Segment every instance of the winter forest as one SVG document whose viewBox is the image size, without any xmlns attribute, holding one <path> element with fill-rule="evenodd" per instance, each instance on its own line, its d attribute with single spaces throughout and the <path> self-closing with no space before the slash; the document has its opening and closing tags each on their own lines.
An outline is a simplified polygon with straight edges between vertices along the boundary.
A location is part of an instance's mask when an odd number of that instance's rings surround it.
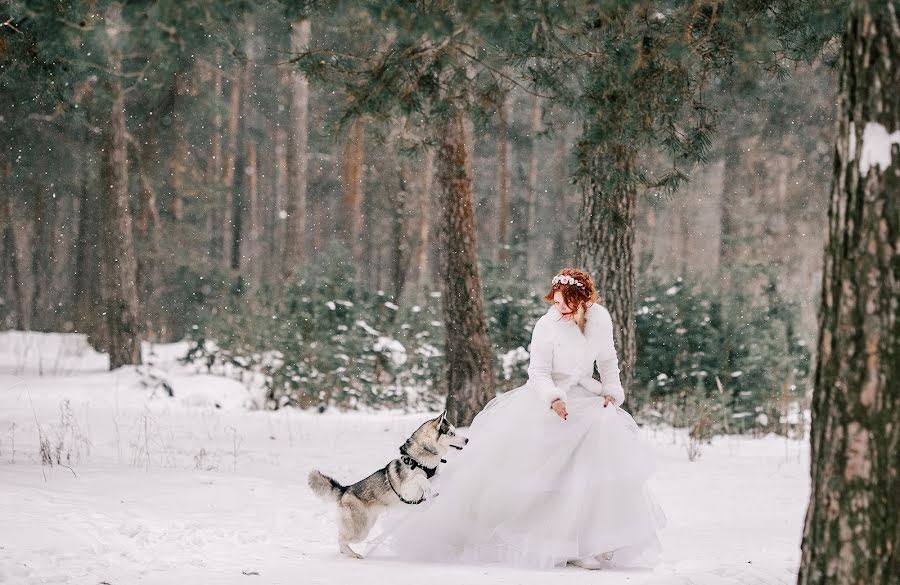
<svg viewBox="0 0 900 585">
<path fill-rule="evenodd" d="M 306 472 L 317 466 L 353 482 L 385 463 L 420 422 L 444 409 L 462 433 L 489 400 L 527 383 L 531 340 L 554 275 L 567 266 L 588 270 L 612 319 L 625 405 L 662 461 L 653 483 L 669 516 L 661 564 L 652 570 L 607 572 L 608 583 L 898 583 L 897 449 L 900 438 L 900 204 L 899 4 L 894 0 L 650 1 L 239 1 L 0 1 L 0 495 L 14 505 L 0 511 L 0 583 L 80 583 L 273 582 L 586 582 L 593 574 L 568 568 L 554 573 L 351 561 L 336 555 L 333 513 L 307 493 Z"/>
</svg>

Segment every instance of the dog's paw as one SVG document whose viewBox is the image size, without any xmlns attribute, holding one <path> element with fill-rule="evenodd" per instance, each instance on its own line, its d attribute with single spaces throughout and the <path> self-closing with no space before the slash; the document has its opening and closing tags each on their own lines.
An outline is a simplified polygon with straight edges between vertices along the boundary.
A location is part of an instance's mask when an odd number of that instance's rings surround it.
<svg viewBox="0 0 900 585">
<path fill-rule="evenodd" d="M 363 559 L 363 556 L 357 553 L 350 548 L 349 545 L 341 543 L 340 548 L 340 552 L 345 555 L 351 558 L 358 559 Z"/>
</svg>

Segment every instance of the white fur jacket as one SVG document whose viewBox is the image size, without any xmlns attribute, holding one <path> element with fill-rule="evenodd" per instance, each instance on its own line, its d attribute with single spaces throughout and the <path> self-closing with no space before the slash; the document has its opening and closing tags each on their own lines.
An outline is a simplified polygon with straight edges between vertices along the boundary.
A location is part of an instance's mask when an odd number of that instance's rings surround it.
<svg viewBox="0 0 900 585">
<path fill-rule="evenodd" d="M 577 384 L 595 394 L 612 397 L 616 407 L 624 402 L 624 391 L 619 376 L 618 360 L 614 344 L 611 316 L 605 307 L 595 303 L 586 310 L 586 321 L 584 335 L 573 320 L 563 320 L 559 311 L 554 305 L 539 319 L 534 328 L 530 348 L 529 379 L 528 384 L 548 405 L 558 398 L 566 402 L 568 390 Z M 595 360 L 601 381 L 592 378 Z"/>
</svg>

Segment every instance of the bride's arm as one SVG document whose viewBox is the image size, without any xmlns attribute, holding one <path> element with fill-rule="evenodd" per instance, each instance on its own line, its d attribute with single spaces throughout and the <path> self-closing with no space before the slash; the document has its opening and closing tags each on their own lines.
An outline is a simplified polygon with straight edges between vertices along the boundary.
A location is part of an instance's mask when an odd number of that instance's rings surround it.
<svg viewBox="0 0 900 585">
<path fill-rule="evenodd" d="M 553 340 L 549 322 L 545 320 L 539 320 L 534 328 L 530 348 L 530 357 L 528 371 L 529 384 L 538 394 L 543 401 L 549 406 L 557 399 L 566 402 L 566 393 L 555 385 L 551 376 L 553 352 Z"/>
<path fill-rule="evenodd" d="M 603 396 L 609 396 L 617 407 L 624 402 L 624 390 L 620 380 L 617 354 L 615 349 L 611 317 L 605 307 L 599 306 L 597 338 L 593 340 L 597 369 L 601 378 L 599 382 L 591 377 L 587 377 L 579 381 L 586 389 Z"/>
</svg>

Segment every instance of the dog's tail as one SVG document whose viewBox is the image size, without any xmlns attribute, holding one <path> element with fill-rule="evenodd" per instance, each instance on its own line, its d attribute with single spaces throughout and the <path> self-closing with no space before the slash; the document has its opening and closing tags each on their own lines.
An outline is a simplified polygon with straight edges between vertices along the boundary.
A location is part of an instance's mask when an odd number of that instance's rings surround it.
<svg viewBox="0 0 900 585">
<path fill-rule="evenodd" d="M 314 493 L 323 499 L 337 502 L 346 490 L 347 488 L 332 478 L 323 474 L 317 470 L 309 472 L 308 481 L 309 486 Z"/>
</svg>

